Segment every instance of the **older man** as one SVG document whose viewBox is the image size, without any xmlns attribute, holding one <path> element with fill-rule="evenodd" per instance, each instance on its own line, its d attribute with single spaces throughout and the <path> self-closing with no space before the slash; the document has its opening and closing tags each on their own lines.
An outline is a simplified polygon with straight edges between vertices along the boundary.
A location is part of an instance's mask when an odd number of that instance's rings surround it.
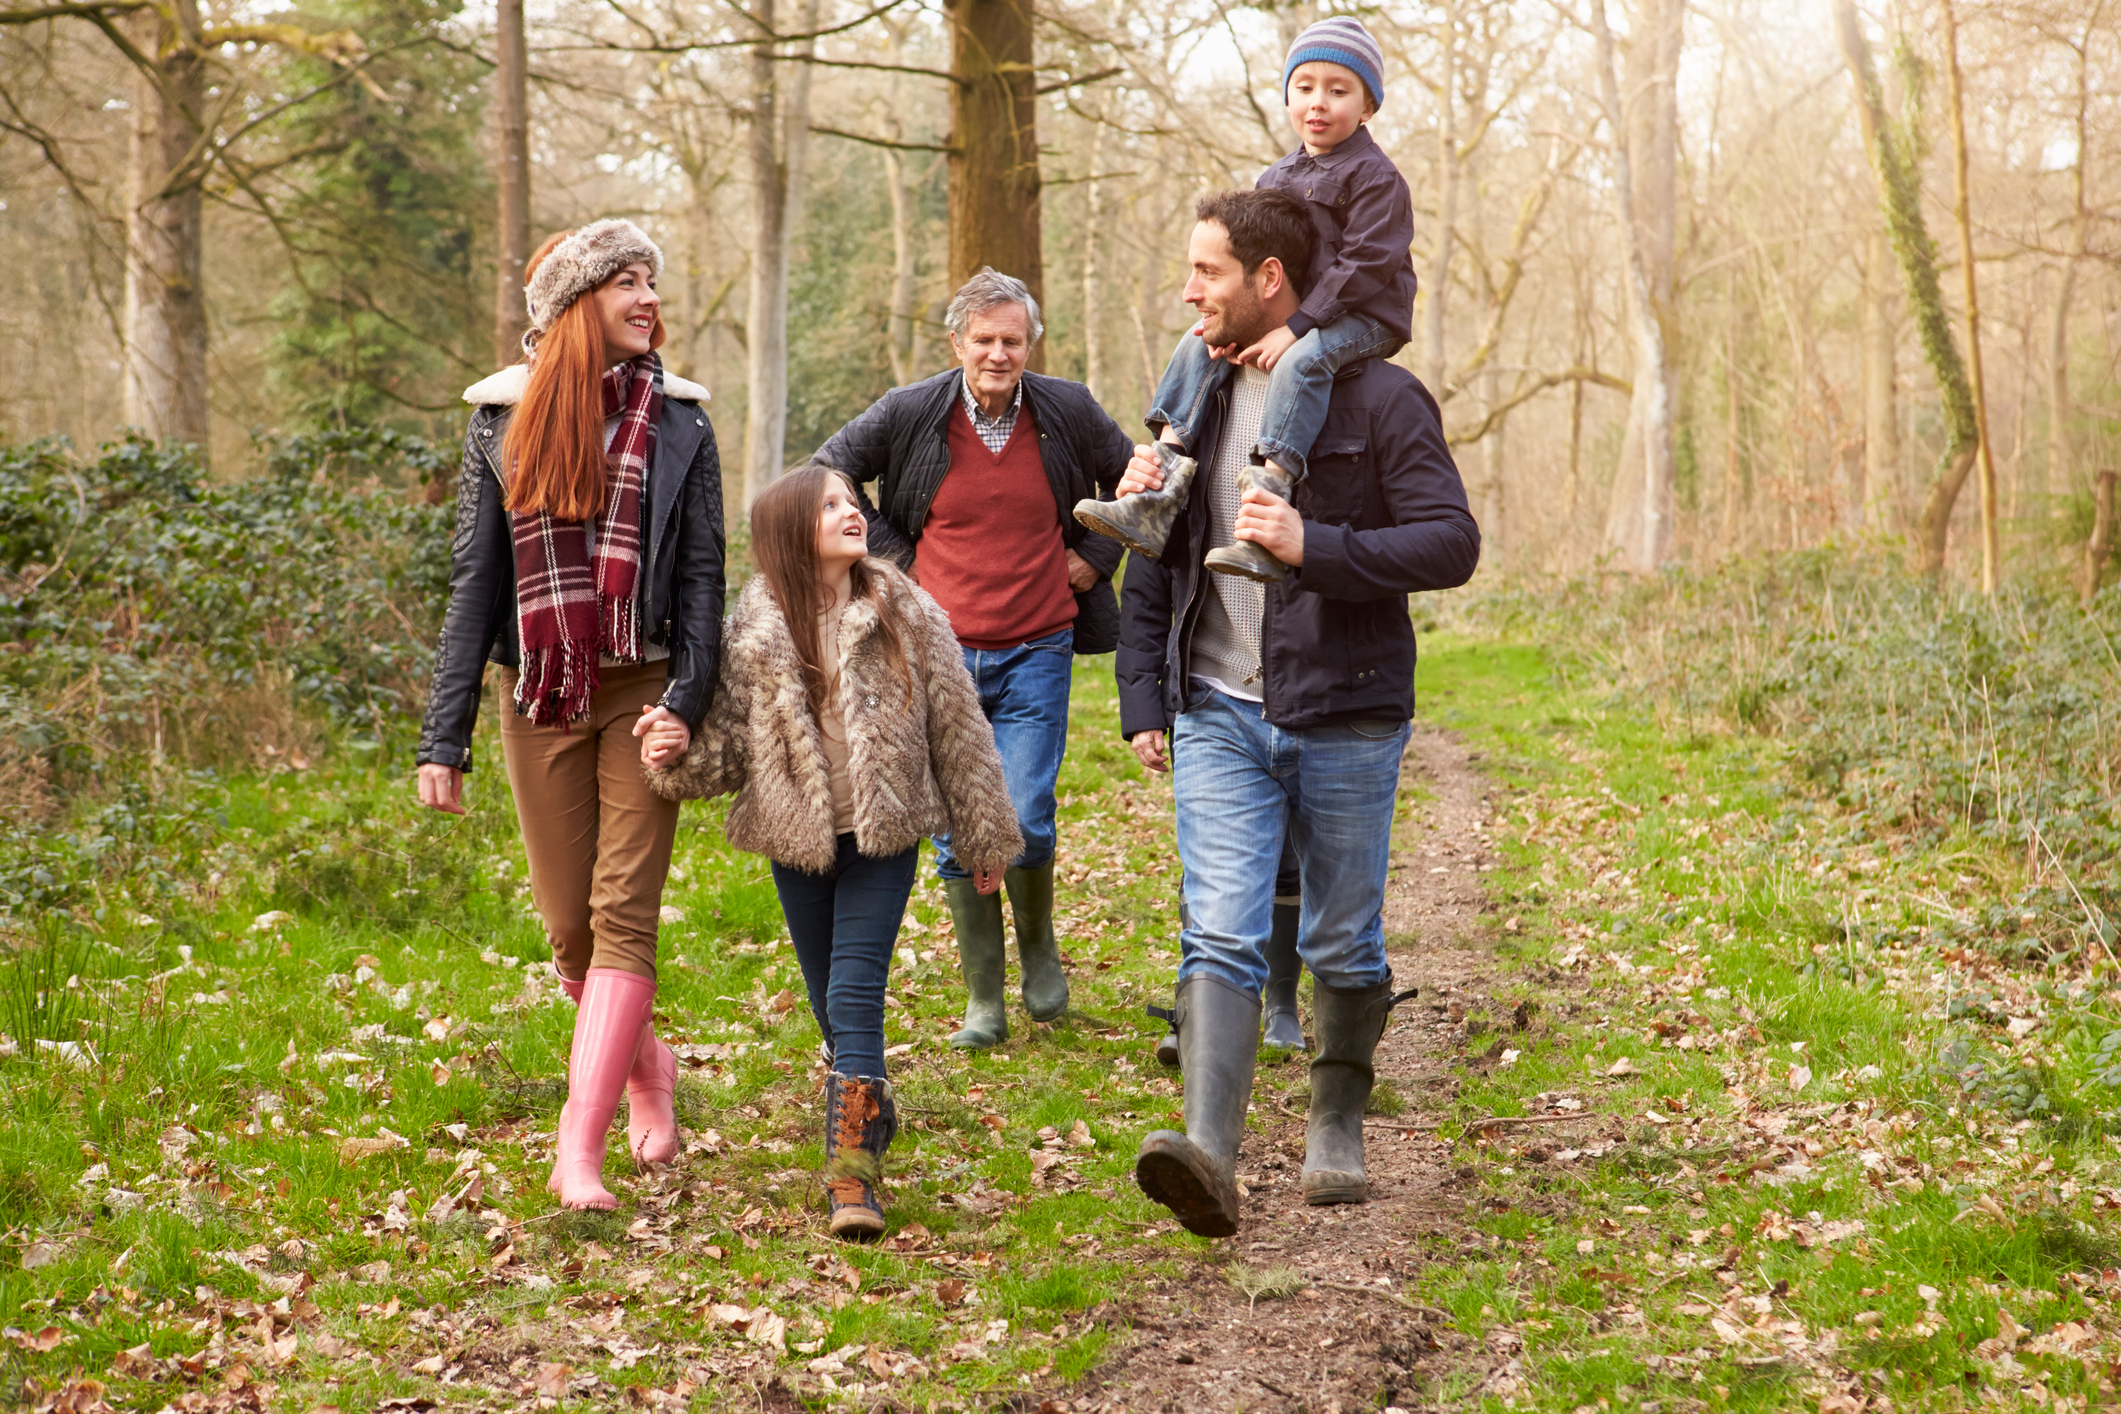
<svg viewBox="0 0 2121 1414">
<path fill-rule="evenodd" d="M 959 367 L 891 392 L 833 436 L 815 457 L 851 476 L 867 500 L 873 551 L 906 566 L 948 613 L 995 734 L 1026 849 L 1003 877 L 1018 941 L 1023 1004 L 1034 1021 L 1051 1021 L 1067 1010 L 1068 988 L 1053 928 L 1055 786 L 1066 743 L 1072 654 L 1111 652 L 1118 642 L 1118 609 L 1108 581 L 1120 558 L 1119 543 L 1089 534 L 1071 514 L 1078 498 L 1111 495 L 1131 456 L 1131 440 L 1081 384 L 1025 371 L 1026 360 L 1043 332 L 1037 301 L 1020 280 L 984 268 L 955 294 L 945 320 Z M 935 841 L 969 995 L 965 1026 L 950 1041 L 964 1050 L 986 1048 L 1007 1039 L 1001 899 L 978 892 L 943 836 Z"/>
<path fill-rule="evenodd" d="M 1277 868 L 1285 836 L 1294 846 L 1303 884 L 1297 949 L 1313 976 L 1314 1051 L 1302 1191 L 1311 1204 L 1365 1200 L 1362 1129 L 1376 1046 L 1395 1000 L 1380 924 L 1399 765 L 1413 708 L 1416 647 L 1406 594 L 1464 584 L 1476 566 L 1480 539 L 1432 399 L 1406 371 L 1374 358 L 1348 366 L 1334 382 L 1323 430 L 1293 503 L 1240 481 L 1264 410 L 1266 375 L 1248 366 L 1223 373 L 1197 440 L 1198 478 L 1159 561 L 1129 560 L 1118 674 L 1123 731 L 1149 770 L 1176 769 L 1174 794 L 1185 906 L 1175 1024 L 1184 1079 L 1185 1131 L 1153 1131 L 1137 1155 L 1137 1183 L 1195 1233 L 1221 1237 L 1237 1231 L 1236 1161 L 1252 1084 Z M 1210 344 L 1249 346 L 1297 313 L 1311 264 L 1314 233 L 1301 201 L 1272 189 L 1217 194 L 1199 202 L 1185 298 L 1199 310 Z M 1205 572 L 1207 552 L 1237 541 L 1260 545 L 1293 571 L 1274 584 Z M 1144 446 L 1119 487 L 1123 493 L 1156 492 L 1163 483 L 1158 454 Z"/>
</svg>

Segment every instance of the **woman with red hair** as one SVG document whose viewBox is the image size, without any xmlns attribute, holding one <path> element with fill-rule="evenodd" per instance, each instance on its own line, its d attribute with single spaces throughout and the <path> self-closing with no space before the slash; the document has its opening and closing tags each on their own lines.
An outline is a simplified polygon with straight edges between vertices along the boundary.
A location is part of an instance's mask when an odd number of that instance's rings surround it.
<svg viewBox="0 0 2121 1414">
<path fill-rule="evenodd" d="M 654 284 L 664 264 L 658 247 L 631 221 L 607 220 L 549 238 L 528 263 L 526 361 L 477 383 L 463 395 L 474 406 L 460 476 L 450 593 L 418 755 L 421 803 L 460 814 L 486 661 L 501 665 L 511 708 L 501 719 L 502 749 L 529 862 L 533 898 L 547 931 L 559 984 L 578 1004 L 551 1186 L 565 1208 L 615 1208 L 600 1178 L 607 1135 L 623 1091 L 629 1103 L 629 1148 L 640 1166 L 676 1158 L 675 1059 L 653 1032 L 657 929 L 678 811 L 648 788 L 642 772 L 682 757 L 711 700 L 720 658 L 725 548 L 718 453 L 700 387 L 666 372 L 655 352 L 665 338 Z"/>
</svg>

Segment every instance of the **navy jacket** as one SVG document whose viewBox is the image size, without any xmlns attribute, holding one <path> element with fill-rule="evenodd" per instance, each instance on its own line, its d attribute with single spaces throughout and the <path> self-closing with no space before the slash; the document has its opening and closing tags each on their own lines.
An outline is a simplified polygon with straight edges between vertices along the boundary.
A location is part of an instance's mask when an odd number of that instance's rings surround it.
<svg viewBox="0 0 2121 1414">
<path fill-rule="evenodd" d="M 1255 183 L 1258 188 L 1278 188 L 1305 202 L 1318 236 L 1309 285 L 1299 313 L 1288 321 L 1288 329 L 1298 336 L 1352 312 L 1369 315 L 1404 342 L 1411 338 L 1411 312 L 1417 284 L 1409 250 L 1415 229 L 1408 184 L 1365 125 L 1332 153 L 1314 158 L 1301 146 L 1268 168 Z"/>
<path fill-rule="evenodd" d="M 949 467 L 948 421 L 959 404 L 963 373 L 956 368 L 889 392 L 837 432 L 815 453 L 814 460 L 846 473 L 853 480 L 869 521 L 871 550 L 910 571 L 927 513 Z M 1078 655 L 1110 653 L 1118 644 L 1118 609 L 1109 581 L 1124 551 L 1118 541 L 1089 533 L 1073 516 L 1074 503 L 1083 498 L 1109 499 L 1132 454 L 1133 440 L 1108 416 L 1083 384 L 1026 371 L 1023 375 L 1024 406 L 1031 411 L 1038 434 L 1041 463 L 1053 494 L 1064 545 L 1093 566 L 1105 581 L 1075 596 L 1074 650 Z M 875 503 L 870 502 L 871 481 L 876 482 Z"/>
<path fill-rule="evenodd" d="M 709 705 L 718 672 L 724 601 L 724 538 L 720 465 L 714 433 L 699 402 L 667 394 L 651 438 L 640 595 L 648 641 L 669 647 L 668 682 L 661 702 L 696 731 Z M 519 667 L 514 543 L 500 467 L 502 446 L 513 403 L 479 405 L 470 419 L 461 466 L 448 603 L 440 635 L 416 760 L 469 770 L 486 662 Z"/>
<path fill-rule="evenodd" d="M 1323 429 L 1313 448 L 1310 471 L 1292 500 L 1305 522 L 1304 564 L 1283 581 L 1267 587 L 1263 635 L 1263 690 L 1266 720 L 1291 731 L 1360 721 L 1405 720 L 1413 715 L 1416 645 L 1406 594 L 1463 585 L 1477 566 L 1480 539 L 1432 397 L 1410 373 L 1379 358 L 1351 364 L 1336 380 Z M 1204 567 L 1209 499 L 1197 486 L 1160 562 L 1129 556 L 1122 597 L 1122 638 L 1115 666 L 1124 736 L 1171 727 L 1184 706 L 1192 640 L 1211 575 Z M 1227 392 L 1210 400 L 1200 461 L 1209 466 L 1227 409 Z"/>
</svg>

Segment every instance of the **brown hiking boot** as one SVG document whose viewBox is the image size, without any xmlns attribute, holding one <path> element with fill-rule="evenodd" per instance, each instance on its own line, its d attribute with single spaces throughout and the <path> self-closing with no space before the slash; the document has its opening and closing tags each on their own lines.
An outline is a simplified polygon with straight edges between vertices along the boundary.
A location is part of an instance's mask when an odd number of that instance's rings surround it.
<svg viewBox="0 0 2121 1414">
<path fill-rule="evenodd" d="M 895 1106 L 888 1080 L 829 1073 L 827 1087 L 825 1186 L 828 1198 L 830 1234 L 852 1240 L 872 1240 L 883 1233 L 887 1223 L 875 1188 L 881 1181 L 881 1159 L 896 1132 Z"/>
</svg>

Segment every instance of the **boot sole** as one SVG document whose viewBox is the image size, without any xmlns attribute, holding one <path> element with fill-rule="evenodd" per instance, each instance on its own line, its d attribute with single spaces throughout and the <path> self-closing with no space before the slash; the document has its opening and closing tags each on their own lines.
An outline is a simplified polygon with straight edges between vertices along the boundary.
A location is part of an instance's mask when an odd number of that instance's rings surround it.
<svg viewBox="0 0 2121 1414">
<path fill-rule="evenodd" d="M 1235 1235 L 1240 1228 L 1235 1216 L 1236 1198 L 1233 1189 L 1226 1202 L 1219 1182 L 1196 1169 L 1196 1148 L 1182 1136 L 1167 1130 L 1148 1136 L 1137 1159 L 1135 1177 L 1144 1195 L 1170 1210 L 1184 1228 L 1199 1235 L 1219 1238 Z"/>
<path fill-rule="evenodd" d="M 1316 1175 L 1304 1175 L 1302 1186 L 1305 1202 L 1312 1206 L 1367 1203 L 1369 1193 L 1366 1177 L 1337 1173 L 1321 1173 Z"/>
<path fill-rule="evenodd" d="M 1086 529 L 1105 537 L 1119 541 L 1131 551 L 1145 555 L 1154 560 L 1159 560 L 1165 546 L 1161 544 L 1152 546 L 1142 542 L 1120 527 L 1093 515 L 1078 511 L 1075 517 Z"/>
<path fill-rule="evenodd" d="M 961 1030 L 950 1037 L 948 1043 L 952 1048 L 968 1051 L 977 1051 L 990 1049 L 1007 1041 L 1009 1035 L 1005 1032 L 990 1039 L 986 1033 Z"/>
<path fill-rule="evenodd" d="M 880 1237 L 886 1229 L 885 1220 L 879 1215 L 858 1210 L 851 1213 L 843 1210 L 830 1218 L 829 1232 L 832 1237 L 856 1241 L 869 1241 Z"/>
<path fill-rule="evenodd" d="M 1212 551 L 1205 561 L 1206 568 L 1213 572 L 1247 579 L 1259 583 L 1277 583 L 1287 579 L 1289 574 L 1288 568 L 1276 561 L 1275 571 L 1261 570 L 1249 565 L 1234 564 L 1216 560 Z"/>
</svg>

